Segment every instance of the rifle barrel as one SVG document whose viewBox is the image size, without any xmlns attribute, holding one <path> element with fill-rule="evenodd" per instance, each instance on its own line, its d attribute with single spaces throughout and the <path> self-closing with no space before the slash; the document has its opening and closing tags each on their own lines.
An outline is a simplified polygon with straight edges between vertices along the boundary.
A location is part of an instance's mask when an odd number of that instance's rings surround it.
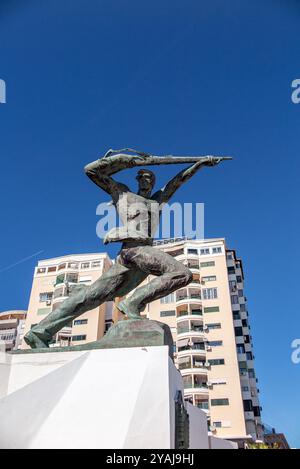
<svg viewBox="0 0 300 469">
<path fill-rule="evenodd" d="M 220 160 L 231 160 L 234 158 L 227 156 L 222 157 L 208 156 L 193 156 L 195 157 L 187 156 L 181 156 L 177 157 L 169 155 L 165 156 L 152 156 L 145 158 L 145 160 L 136 161 L 136 166 L 141 166 L 148 165 L 146 166 L 157 165 L 180 164 L 195 163 L 199 161 L 205 162 L 208 158 L 212 158 Z"/>
</svg>

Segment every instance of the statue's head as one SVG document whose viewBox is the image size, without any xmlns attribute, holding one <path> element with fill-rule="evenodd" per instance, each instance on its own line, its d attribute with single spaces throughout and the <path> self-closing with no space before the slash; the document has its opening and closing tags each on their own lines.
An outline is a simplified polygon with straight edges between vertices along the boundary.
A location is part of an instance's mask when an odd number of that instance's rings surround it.
<svg viewBox="0 0 300 469">
<path fill-rule="evenodd" d="M 139 193 L 144 194 L 150 195 L 152 191 L 155 184 L 155 174 L 151 171 L 147 169 L 141 169 L 143 170 L 139 170 L 136 178 L 138 182 L 139 186 Z"/>
</svg>

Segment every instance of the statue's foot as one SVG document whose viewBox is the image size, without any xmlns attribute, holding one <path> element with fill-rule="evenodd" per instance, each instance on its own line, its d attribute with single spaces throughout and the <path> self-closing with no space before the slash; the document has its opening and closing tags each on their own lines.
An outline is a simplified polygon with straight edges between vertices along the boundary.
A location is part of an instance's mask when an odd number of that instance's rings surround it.
<svg viewBox="0 0 300 469">
<path fill-rule="evenodd" d="M 24 341 L 25 341 L 27 345 L 29 345 L 32 349 L 49 348 L 49 343 L 46 341 L 44 341 L 37 336 L 33 331 L 29 331 L 24 337 Z"/>
<path fill-rule="evenodd" d="M 125 299 L 117 305 L 117 307 L 121 313 L 125 314 L 129 319 L 142 319 L 140 315 L 139 311 L 134 310 L 130 304 L 130 302 Z"/>
</svg>

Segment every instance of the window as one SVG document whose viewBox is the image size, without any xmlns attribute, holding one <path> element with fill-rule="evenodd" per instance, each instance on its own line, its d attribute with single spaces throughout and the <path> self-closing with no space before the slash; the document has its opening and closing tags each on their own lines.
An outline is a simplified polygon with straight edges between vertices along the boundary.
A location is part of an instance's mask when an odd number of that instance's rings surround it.
<svg viewBox="0 0 300 469">
<path fill-rule="evenodd" d="M 242 277 L 239 275 L 236 276 L 237 282 L 238 283 L 242 283 Z"/>
<path fill-rule="evenodd" d="M 244 327 L 248 327 L 248 324 L 247 319 L 242 319 L 242 326 Z"/>
<path fill-rule="evenodd" d="M 37 315 L 48 315 L 50 313 L 51 309 L 52 308 L 41 308 L 37 310 Z"/>
<path fill-rule="evenodd" d="M 244 411 L 246 412 L 250 412 L 253 411 L 253 407 L 252 400 L 248 399 L 249 400 L 243 400 Z"/>
<path fill-rule="evenodd" d="M 68 268 L 73 269 L 78 269 L 79 266 L 78 262 L 71 262 L 69 263 L 68 264 Z"/>
<path fill-rule="evenodd" d="M 203 297 L 204 300 L 213 299 L 217 299 L 218 295 L 217 292 L 217 288 L 208 288 L 206 289 L 202 289 Z"/>
<path fill-rule="evenodd" d="M 52 292 L 42 292 L 44 293 L 40 293 L 39 297 L 39 301 L 41 302 L 45 302 L 50 301 L 52 300 L 53 294 Z"/>
<path fill-rule="evenodd" d="M 243 344 L 238 344 L 236 345 L 237 351 L 238 352 L 236 353 L 241 354 L 245 353 L 245 345 Z"/>
<path fill-rule="evenodd" d="M 58 266 L 58 270 L 62 270 L 66 268 L 66 263 L 63 263 Z"/>
<path fill-rule="evenodd" d="M 233 255 L 232 252 L 227 252 L 227 259 L 233 259 Z"/>
<path fill-rule="evenodd" d="M 49 267 L 48 269 L 48 273 L 55 272 L 56 272 L 57 268 L 56 266 L 52 267 Z"/>
<path fill-rule="evenodd" d="M 240 311 L 242 312 L 246 312 L 246 305 L 244 304 L 240 304 Z"/>
<path fill-rule="evenodd" d="M 247 352 L 246 355 L 247 360 L 253 360 L 253 356 L 252 352 Z"/>
<path fill-rule="evenodd" d="M 230 288 L 236 288 L 237 284 L 236 280 L 229 280 L 229 284 Z"/>
<path fill-rule="evenodd" d="M 175 300 L 175 294 L 173 293 L 170 294 L 160 299 L 160 303 L 162 304 L 166 304 L 173 303 Z"/>
<path fill-rule="evenodd" d="M 176 316 L 175 315 L 175 310 L 167 310 L 165 311 L 161 311 L 160 313 L 160 317 Z"/>
<path fill-rule="evenodd" d="M 217 422 L 213 422 L 213 426 L 215 426 L 217 428 L 221 428 L 222 426 L 222 422 L 220 421 L 215 421 Z"/>
<path fill-rule="evenodd" d="M 107 333 L 109 329 L 113 326 L 113 321 L 111 320 L 106 320 L 105 323 L 105 333 Z"/>
<path fill-rule="evenodd" d="M 223 365 L 225 364 L 225 360 L 223 359 L 211 359 L 207 361 L 209 362 L 211 366 L 219 365 Z"/>
<path fill-rule="evenodd" d="M 244 342 L 246 343 L 250 343 L 250 336 L 249 335 L 245 335 L 244 338 Z"/>
<path fill-rule="evenodd" d="M 249 392 L 249 386 L 242 386 L 242 391 L 245 392 Z"/>
<path fill-rule="evenodd" d="M 220 399 L 211 399 L 211 406 L 216 406 L 229 405 L 229 399 L 227 398 L 222 398 Z"/>
<path fill-rule="evenodd" d="M 37 270 L 37 274 L 42 274 L 46 272 L 46 268 L 38 268 Z"/>
<path fill-rule="evenodd" d="M 258 406 L 253 406 L 253 410 L 255 418 L 256 417 L 260 417 L 261 413 L 260 412 L 260 407 Z"/>
<path fill-rule="evenodd" d="M 211 324 L 206 324 L 206 325 L 209 330 L 220 329 L 221 329 L 221 323 L 209 323 Z"/>
<path fill-rule="evenodd" d="M 94 268 L 99 268 L 101 265 L 101 261 L 96 261 L 92 262 L 92 263 L 91 267 Z"/>
<path fill-rule="evenodd" d="M 83 319 L 79 320 L 75 320 L 74 322 L 74 326 L 82 325 L 86 325 L 88 323 L 88 319 Z"/>
<path fill-rule="evenodd" d="M 205 282 L 212 281 L 216 281 L 216 276 L 203 276 L 205 277 L 201 277 L 201 280 Z"/>
<path fill-rule="evenodd" d="M 240 319 L 240 315 L 239 311 L 233 311 L 233 319 L 235 320 L 239 320 Z"/>
<path fill-rule="evenodd" d="M 235 267 L 233 266 L 231 266 L 227 268 L 228 272 L 228 274 L 235 274 Z"/>
<path fill-rule="evenodd" d="M 244 295 L 244 291 L 241 289 L 238 290 L 238 295 L 239 297 L 243 297 Z"/>
<path fill-rule="evenodd" d="M 78 283 L 78 277 L 79 277 L 77 273 L 70 273 L 66 275 L 66 282 L 71 283 Z"/>
<path fill-rule="evenodd" d="M 89 269 L 90 267 L 90 262 L 85 262 L 81 264 L 81 269 Z"/>
<path fill-rule="evenodd" d="M 221 340 L 217 340 L 215 341 L 209 341 L 208 344 L 209 346 L 214 347 L 221 346 L 223 345 L 223 341 Z"/>
<path fill-rule="evenodd" d="M 76 335 L 72 337 L 72 341 L 74 342 L 75 341 L 82 341 L 86 340 L 86 337 L 88 336 L 84 335 Z"/>
<path fill-rule="evenodd" d="M 235 332 L 235 336 L 243 336 L 243 328 L 241 327 L 236 327 L 234 328 Z"/>
<path fill-rule="evenodd" d="M 200 255 L 209 255 L 210 253 L 210 249 L 208 248 L 203 248 L 205 249 L 200 249 Z"/>
<path fill-rule="evenodd" d="M 222 248 L 220 247 L 214 247 L 212 251 L 214 253 L 212 254 L 222 253 Z"/>
<path fill-rule="evenodd" d="M 210 261 L 208 262 L 201 262 L 200 265 L 201 268 L 209 267 L 213 267 L 215 266 L 215 262 L 214 261 Z"/>
<path fill-rule="evenodd" d="M 255 378 L 255 373 L 254 369 L 250 369 L 248 370 L 249 376 L 249 378 Z"/>
<path fill-rule="evenodd" d="M 188 248 L 187 251 L 188 254 L 197 255 L 198 255 L 198 250 L 196 249 Z"/>
<path fill-rule="evenodd" d="M 231 295 L 231 303 L 234 304 L 238 304 L 239 302 L 239 297 L 236 295 Z"/>
<path fill-rule="evenodd" d="M 204 313 L 210 313 L 219 312 L 219 307 L 217 306 L 213 306 L 215 307 L 205 307 L 204 309 Z"/>
</svg>

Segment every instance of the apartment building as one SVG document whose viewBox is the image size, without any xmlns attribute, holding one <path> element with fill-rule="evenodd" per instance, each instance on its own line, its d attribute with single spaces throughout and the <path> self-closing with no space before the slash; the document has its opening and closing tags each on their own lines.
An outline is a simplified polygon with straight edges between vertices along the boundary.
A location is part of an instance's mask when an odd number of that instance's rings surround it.
<svg viewBox="0 0 300 469">
<path fill-rule="evenodd" d="M 112 263 L 108 255 L 104 253 L 88 254 L 71 255 L 45 260 L 39 261 L 35 269 L 27 317 L 25 325 L 25 333 L 38 323 L 54 310 L 70 295 L 72 291 L 77 285 L 82 284 L 88 285 L 94 282 L 106 271 L 111 267 Z M 108 302 L 103 304 L 99 307 L 87 312 L 65 327 L 54 337 L 51 346 L 58 346 L 62 347 L 72 345 L 80 345 L 98 340 L 102 337 L 112 324 L 113 320 L 112 316 L 113 312 L 112 303 Z M 23 340 L 22 348 L 27 349 L 28 347 Z"/>
<path fill-rule="evenodd" d="M 6 351 L 16 350 L 20 347 L 24 333 L 25 322 L 27 311 L 21 310 L 11 310 L 13 311 L 0 312 L 0 342 L 4 342 Z"/>
<path fill-rule="evenodd" d="M 261 422 L 257 383 L 254 367 L 253 347 L 248 315 L 247 300 L 244 293 L 244 277 L 242 263 L 236 256 L 235 251 L 227 248 L 224 239 L 190 240 L 178 239 L 159 241 L 155 243 L 156 247 L 165 251 L 190 268 L 193 274 L 193 281 L 186 287 L 148 305 L 144 313 L 150 319 L 162 321 L 170 326 L 174 339 L 174 348 L 177 365 L 182 374 L 185 388 L 185 399 L 206 412 L 210 431 L 216 436 L 242 442 L 248 439 L 263 440 L 263 428 Z"/>
</svg>

